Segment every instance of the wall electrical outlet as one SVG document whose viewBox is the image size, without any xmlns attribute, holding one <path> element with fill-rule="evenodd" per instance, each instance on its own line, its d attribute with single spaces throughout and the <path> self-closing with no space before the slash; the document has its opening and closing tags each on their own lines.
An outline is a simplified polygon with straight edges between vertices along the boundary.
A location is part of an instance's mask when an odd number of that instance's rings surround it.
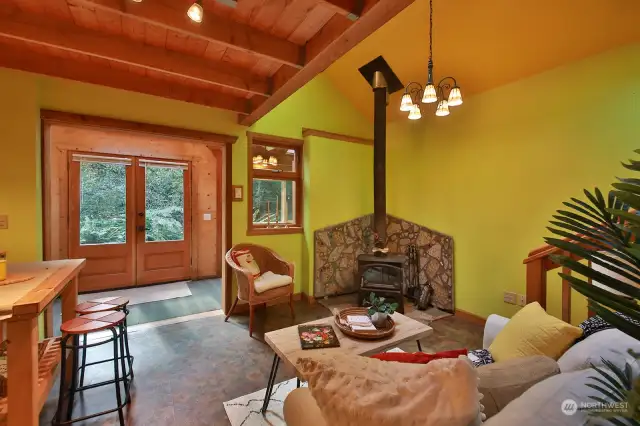
<svg viewBox="0 0 640 426">
<path fill-rule="evenodd" d="M 512 304 L 517 304 L 517 294 L 513 292 L 504 292 L 503 299 L 505 303 Z"/>
<path fill-rule="evenodd" d="M 8 229 L 8 216 L 6 215 L 0 215 L 0 229 Z"/>
<path fill-rule="evenodd" d="M 520 306 L 525 306 L 526 304 L 526 295 L 522 295 L 521 294 L 517 295 L 517 304 Z"/>
</svg>

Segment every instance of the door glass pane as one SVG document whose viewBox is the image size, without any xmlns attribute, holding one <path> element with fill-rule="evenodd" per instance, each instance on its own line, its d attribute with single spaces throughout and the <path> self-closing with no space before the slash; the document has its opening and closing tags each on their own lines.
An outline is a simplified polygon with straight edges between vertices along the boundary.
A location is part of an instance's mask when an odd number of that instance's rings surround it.
<svg viewBox="0 0 640 426">
<path fill-rule="evenodd" d="M 80 245 L 126 243 L 126 165 L 122 164 L 91 162 L 80 162 Z"/>
<path fill-rule="evenodd" d="M 178 241 L 184 239 L 184 170 L 179 167 L 168 167 L 145 165 L 145 198 L 146 220 L 146 242 L 161 241 Z"/>
<path fill-rule="evenodd" d="M 286 180 L 253 179 L 253 224 L 270 225 L 275 226 L 281 224 L 288 225 L 295 224 L 295 181 Z"/>
</svg>

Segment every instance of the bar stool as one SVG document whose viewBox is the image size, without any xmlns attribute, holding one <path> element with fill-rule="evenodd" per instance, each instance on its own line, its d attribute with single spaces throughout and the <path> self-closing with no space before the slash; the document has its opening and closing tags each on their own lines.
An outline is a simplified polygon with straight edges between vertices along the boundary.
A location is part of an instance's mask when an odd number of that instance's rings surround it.
<svg viewBox="0 0 640 426">
<path fill-rule="evenodd" d="M 66 425 L 111 413 L 117 411 L 119 416 L 120 425 L 125 426 L 123 409 L 130 400 L 130 383 L 126 373 L 124 345 L 124 338 L 125 334 L 124 323 L 126 316 L 123 311 L 107 311 L 82 316 L 69 320 L 62 324 L 61 329 L 64 335 L 61 340 L 61 351 L 62 357 L 60 387 L 57 411 L 52 423 L 55 426 Z M 113 358 L 101 362 L 114 361 L 114 379 L 85 386 L 77 384 L 78 359 L 80 348 L 84 351 L 88 348 L 107 344 L 113 342 Z M 103 386 L 115 383 L 117 407 L 115 408 L 73 419 L 72 415 L 75 392 Z M 110 339 L 87 345 L 79 345 L 79 338 L 84 335 L 86 340 L 86 334 L 109 329 L 113 335 Z M 73 353 L 73 363 L 70 388 L 65 390 L 65 379 L 67 375 L 65 357 L 67 349 L 71 349 Z M 68 404 L 65 420 L 61 419 L 65 395 L 68 395 Z M 125 396 L 125 401 L 123 404 L 120 386 L 120 382 L 124 382 Z M 123 373 L 121 378 L 119 372 L 118 359 Z M 68 343 L 72 337 L 73 343 Z"/>
<path fill-rule="evenodd" d="M 121 311 L 125 314 L 124 327 L 124 341 L 126 356 L 128 363 L 129 370 L 126 374 L 132 381 L 134 377 L 133 368 L 133 363 L 134 357 L 130 354 L 128 338 L 127 321 L 127 317 L 129 313 L 127 307 L 129 303 L 129 299 L 125 297 L 106 297 L 94 299 L 78 304 L 75 308 L 75 312 L 79 315 L 84 315 L 109 311 Z M 80 373 L 80 386 L 84 386 L 84 379 L 86 366 L 98 364 L 96 363 L 86 363 L 86 352 L 84 349 L 79 369 Z M 87 332 L 84 336 L 83 346 L 87 346 Z"/>
</svg>

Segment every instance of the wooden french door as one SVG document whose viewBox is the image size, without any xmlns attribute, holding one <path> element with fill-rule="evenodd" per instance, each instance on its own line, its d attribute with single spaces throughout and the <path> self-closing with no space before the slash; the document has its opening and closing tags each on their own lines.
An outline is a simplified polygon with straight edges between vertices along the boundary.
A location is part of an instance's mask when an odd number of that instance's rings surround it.
<svg viewBox="0 0 640 426">
<path fill-rule="evenodd" d="M 191 258 L 190 163 L 186 162 L 105 154 L 93 154 L 71 153 L 69 160 L 69 253 L 72 258 L 78 257 L 87 259 L 86 266 L 80 275 L 80 291 L 101 290 L 188 279 L 191 273 Z"/>
</svg>

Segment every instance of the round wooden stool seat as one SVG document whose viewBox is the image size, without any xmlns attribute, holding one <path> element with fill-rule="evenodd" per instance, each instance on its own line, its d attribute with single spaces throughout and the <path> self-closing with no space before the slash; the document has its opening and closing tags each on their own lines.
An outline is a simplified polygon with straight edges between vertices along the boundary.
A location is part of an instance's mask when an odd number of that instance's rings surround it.
<svg viewBox="0 0 640 426">
<path fill-rule="evenodd" d="M 60 328 L 63 333 L 77 335 L 91 333 L 114 327 L 124 322 L 126 316 L 124 312 L 120 311 L 107 311 L 103 312 L 98 312 L 85 315 L 72 319 L 63 323 Z"/>
<path fill-rule="evenodd" d="M 94 299 L 78 304 L 75 308 L 76 313 L 81 315 L 114 310 L 121 310 L 129 303 L 129 299 L 125 297 L 107 297 L 103 298 Z"/>
</svg>

